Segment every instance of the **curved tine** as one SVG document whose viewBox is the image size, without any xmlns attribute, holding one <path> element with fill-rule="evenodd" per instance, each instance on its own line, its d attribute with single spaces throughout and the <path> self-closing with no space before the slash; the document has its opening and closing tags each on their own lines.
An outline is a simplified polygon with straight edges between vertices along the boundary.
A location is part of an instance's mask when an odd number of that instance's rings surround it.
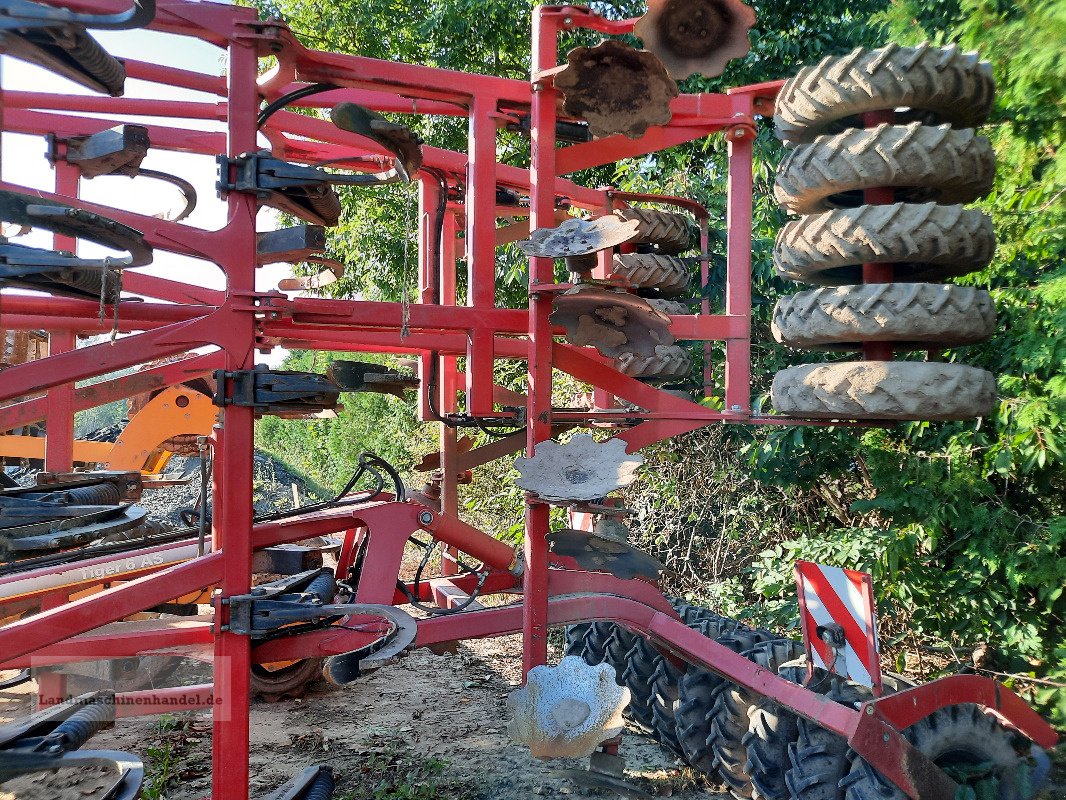
<svg viewBox="0 0 1066 800">
<path fill-rule="evenodd" d="M 175 175 L 152 169 L 139 168 L 133 176 L 142 176 L 159 180 L 175 186 L 182 194 L 186 204 L 181 213 L 168 221 L 177 222 L 186 218 L 195 210 L 198 198 L 195 189 L 191 183 Z"/>
<path fill-rule="evenodd" d="M 154 20 L 156 13 L 156 0 L 134 0 L 133 5 L 126 11 L 108 15 L 100 15 L 78 14 L 73 15 L 77 23 L 89 28 L 113 30 L 125 30 L 146 27 Z"/>
</svg>

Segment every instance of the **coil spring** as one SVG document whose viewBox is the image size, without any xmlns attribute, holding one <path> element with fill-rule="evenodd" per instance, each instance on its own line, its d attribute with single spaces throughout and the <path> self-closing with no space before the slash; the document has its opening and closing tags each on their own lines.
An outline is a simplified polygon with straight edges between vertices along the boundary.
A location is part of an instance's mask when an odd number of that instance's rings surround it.
<svg viewBox="0 0 1066 800">
<path fill-rule="evenodd" d="M 329 572 L 323 572 L 309 583 L 303 591 L 308 594 L 312 594 L 316 596 L 324 603 L 331 603 L 336 593 L 336 581 L 334 575 Z"/>
<path fill-rule="evenodd" d="M 64 269 L 53 277 L 54 281 L 78 290 L 96 298 L 100 296 L 103 282 L 103 271 L 90 269 L 85 270 L 71 269 Z M 120 272 L 114 270 L 108 270 L 106 291 L 104 295 L 104 303 L 113 304 L 119 299 L 121 290 Z"/>
<path fill-rule="evenodd" d="M 59 44 L 82 69 L 106 88 L 113 97 L 123 94 L 126 71 L 123 64 L 105 50 L 95 39 L 82 29 L 70 29 L 71 39 L 69 43 L 60 40 Z"/>
<path fill-rule="evenodd" d="M 57 726 L 47 739 L 62 742 L 62 749 L 67 750 L 78 749 L 94 735 L 105 728 L 115 720 L 115 707 L 113 703 L 91 703 L 76 712 Z"/>
<path fill-rule="evenodd" d="M 320 193 L 316 192 L 314 188 L 309 188 L 307 192 L 307 205 L 330 226 L 337 225 L 341 212 L 341 205 L 339 197 L 332 187 L 326 185 Z"/>
<path fill-rule="evenodd" d="M 304 800 L 332 800 L 335 787 L 335 780 L 331 768 L 327 767 L 323 767 L 321 771 L 304 795 Z"/>
<path fill-rule="evenodd" d="M 47 502 L 63 503 L 73 505 L 118 505 L 121 501 L 121 494 L 117 486 L 113 483 L 108 482 L 89 486 L 67 489 L 59 489 L 55 491 L 43 494 L 33 494 L 32 498 Z"/>
</svg>

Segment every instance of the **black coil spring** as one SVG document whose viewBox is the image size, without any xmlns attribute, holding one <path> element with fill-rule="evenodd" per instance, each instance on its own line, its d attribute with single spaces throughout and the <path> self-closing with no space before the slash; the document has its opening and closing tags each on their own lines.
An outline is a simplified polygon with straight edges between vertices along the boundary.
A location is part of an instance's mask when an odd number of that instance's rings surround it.
<svg viewBox="0 0 1066 800">
<path fill-rule="evenodd" d="M 335 788 L 335 780 L 332 771 L 329 767 L 324 767 L 308 789 L 304 796 L 304 800 L 332 800 Z"/>
<path fill-rule="evenodd" d="M 77 269 L 66 269 L 52 276 L 52 280 L 83 292 L 93 297 L 100 297 L 104 276 L 104 271 L 92 269 L 81 270 Z M 111 304 L 119 300 L 121 288 L 120 274 L 114 270 L 107 270 L 106 287 L 104 294 L 104 303 Z"/>
<path fill-rule="evenodd" d="M 93 485 L 68 489 L 59 489 L 49 493 L 26 495 L 33 499 L 75 505 L 118 505 L 121 501 L 121 494 L 117 486 L 113 483 L 108 482 Z"/>
<path fill-rule="evenodd" d="M 315 595 L 324 603 L 331 603 L 336 593 L 336 581 L 334 575 L 329 572 L 323 572 L 311 581 L 303 591 L 306 593 Z"/>
<path fill-rule="evenodd" d="M 114 721 L 115 715 L 115 706 L 112 702 L 90 704 L 76 712 L 57 726 L 48 739 L 61 739 L 65 750 L 71 750 L 79 748 L 83 745 L 96 733 L 104 729 Z"/>
<path fill-rule="evenodd" d="M 122 63 L 110 54 L 91 36 L 83 30 L 71 30 L 73 42 L 62 45 L 70 57 L 85 71 L 106 88 L 113 97 L 123 94 L 126 71 Z"/>
</svg>

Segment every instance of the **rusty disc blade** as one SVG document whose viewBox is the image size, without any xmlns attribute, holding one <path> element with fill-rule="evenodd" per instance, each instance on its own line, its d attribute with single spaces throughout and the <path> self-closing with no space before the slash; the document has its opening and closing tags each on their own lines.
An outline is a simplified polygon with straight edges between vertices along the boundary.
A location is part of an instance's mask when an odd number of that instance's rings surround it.
<svg viewBox="0 0 1066 800">
<path fill-rule="evenodd" d="M 679 94 L 678 87 L 658 57 L 653 53 L 635 49 L 617 40 L 608 39 L 593 48 L 580 47 L 568 52 L 567 65 L 555 78 L 555 87 L 564 93 L 564 113 L 575 118 L 587 120 L 590 132 L 597 137 L 621 134 L 631 138 L 639 138 L 652 126 L 668 124 L 671 119 L 670 101 Z"/>
<path fill-rule="evenodd" d="M 659 57 L 673 79 L 682 80 L 697 72 L 710 78 L 720 75 L 729 61 L 746 55 L 750 51 L 749 31 L 755 21 L 755 11 L 740 0 L 648 0 L 648 12 L 639 19 L 634 28 L 634 34 L 642 40 L 645 47 Z"/>
</svg>

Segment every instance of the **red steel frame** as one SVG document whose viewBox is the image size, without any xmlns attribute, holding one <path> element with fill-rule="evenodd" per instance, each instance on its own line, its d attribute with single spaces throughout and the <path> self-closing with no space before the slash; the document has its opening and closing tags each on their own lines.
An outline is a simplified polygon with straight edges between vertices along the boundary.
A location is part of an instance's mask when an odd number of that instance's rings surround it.
<svg viewBox="0 0 1066 800">
<path fill-rule="evenodd" d="M 1043 747 L 1054 745 L 1054 732 L 1012 692 L 990 680 L 973 676 L 946 679 L 850 710 L 781 679 L 682 625 L 658 589 L 648 582 L 586 572 L 547 551 L 548 505 L 528 496 L 522 554 L 460 520 L 455 485 L 460 472 L 548 439 L 559 426 L 609 425 L 634 416 L 604 403 L 615 396 L 645 407 L 644 421 L 617 434 L 631 451 L 712 423 L 809 424 L 803 421 L 753 415 L 750 406 L 750 354 L 752 154 L 756 116 L 769 114 L 780 83 L 742 87 L 723 94 L 680 95 L 672 103 L 673 121 L 635 141 L 618 136 L 560 148 L 556 142 L 558 35 L 577 27 L 613 34 L 631 32 L 633 21 L 608 21 L 583 8 L 543 6 L 534 12 L 532 80 L 527 82 L 309 50 L 280 22 L 258 20 L 253 9 L 165 0 L 151 28 L 215 43 L 227 53 L 226 78 L 126 59 L 128 76 L 209 93 L 217 103 L 70 96 L 9 90 L 2 95 L 4 131 L 64 137 L 94 133 L 116 124 L 110 115 L 152 116 L 173 124 L 147 125 L 154 148 L 204 155 L 236 156 L 257 149 L 256 115 L 261 104 L 306 83 L 327 82 L 342 87 L 297 102 L 312 109 L 350 100 L 380 111 L 467 117 L 469 138 L 466 154 L 424 146 L 425 163 L 465 193 L 463 204 L 447 204 L 439 263 L 425 215 L 437 205 L 439 188 L 432 179 L 419 182 L 419 299 L 406 316 L 400 304 L 285 296 L 255 291 L 257 200 L 237 191 L 226 196 L 226 225 L 213 232 L 78 200 L 77 175 L 65 166 L 58 171 L 55 194 L 0 183 L 93 210 L 141 231 L 152 247 L 216 263 L 227 276 L 225 292 L 127 271 L 124 288 L 164 302 L 121 303 L 117 323 L 126 338 L 73 350 L 75 336 L 108 330 L 94 302 L 0 293 L 0 328 L 52 331 L 52 355 L 4 372 L 0 402 L 47 389 L 47 397 L 0 406 L 0 430 L 47 416 L 49 467 L 69 467 L 72 412 L 217 369 L 252 368 L 254 350 L 278 345 L 308 349 L 415 354 L 425 377 L 436 358 L 437 392 L 424 380 L 418 403 L 423 419 L 455 411 L 460 390 L 472 416 L 501 417 L 494 404 L 517 397 L 492 383 L 497 358 L 527 361 L 526 432 L 460 454 L 454 429 L 441 426 L 440 464 L 444 474 L 439 512 L 413 501 L 341 506 L 276 522 L 253 524 L 251 494 L 254 419 L 252 409 L 226 405 L 216 431 L 212 549 L 202 557 L 127 570 L 115 584 L 77 600 L 70 595 L 95 584 L 92 575 L 74 581 L 57 569 L 31 573 L 49 586 L 20 599 L 41 611 L 0 628 L 1 668 L 174 651 L 214 662 L 214 684 L 122 695 L 121 717 L 163 709 L 212 707 L 214 717 L 214 800 L 240 800 L 248 796 L 248 679 L 250 663 L 331 655 L 364 647 L 381 633 L 375 617 L 258 644 L 227 629 L 226 598 L 249 591 L 253 549 L 344 531 L 338 575 L 344 574 L 362 537 L 371 536 L 356 602 L 402 604 L 394 582 L 408 537 L 420 529 L 490 570 L 482 592 L 521 591 L 521 604 L 418 620 L 417 646 L 522 631 L 524 671 L 547 660 L 547 627 L 598 618 L 618 621 L 682 659 L 716 670 L 848 738 L 856 749 L 911 797 L 941 800 L 954 794 L 950 781 L 911 747 L 898 731 L 945 705 L 971 701 L 986 706 Z M 561 343 L 549 320 L 556 284 L 551 259 L 531 259 L 529 309 L 496 308 L 495 247 L 556 223 L 559 199 L 598 215 L 627 202 L 655 200 L 685 207 L 700 220 L 706 252 L 706 211 L 680 198 L 642 197 L 586 188 L 562 177 L 572 172 L 669 147 L 722 132 L 729 146 L 726 312 L 673 317 L 671 328 L 679 339 L 725 342 L 725 408 L 720 411 L 671 396 L 621 374 L 593 351 Z M 340 168 L 378 171 L 387 160 L 374 143 L 313 117 L 280 110 L 262 128 L 275 157 L 306 164 L 332 160 Z M 215 586 L 214 614 L 177 621 L 121 621 L 140 610 Z M 496 162 L 496 128 L 529 113 L 533 154 L 528 170 Z M 599 411 L 553 410 L 552 373 L 557 369 L 595 386 Z M 442 578 L 415 586 L 426 601 L 449 602 L 444 587 L 470 592 L 474 581 L 446 558 Z M 73 382 L 202 348 L 213 351 L 76 391 Z M 495 205 L 498 185 L 529 197 L 529 223 L 496 228 L 497 216 L 522 216 L 522 210 Z M 465 305 L 457 305 L 456 264 L 466 257 L 469 289 Z M 225 132 L 183 129 L 182 119 L 215 120 Z M 78 0 L 63 4 L 81 11 L 113 9 L 115 2 Z M 275 55 L 278 67 L 260 79 L 259 58 Z M 457 357 L 466 357 L 465 375 L 456 371 Z"/>
</svg>

